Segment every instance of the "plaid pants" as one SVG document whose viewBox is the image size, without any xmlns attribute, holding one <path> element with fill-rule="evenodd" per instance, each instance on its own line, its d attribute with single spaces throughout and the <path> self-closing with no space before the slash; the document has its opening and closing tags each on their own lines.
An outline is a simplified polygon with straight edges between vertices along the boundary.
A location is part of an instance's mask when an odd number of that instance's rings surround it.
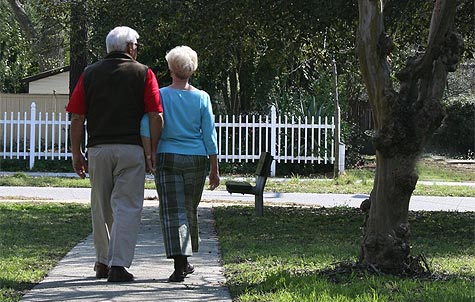
<svg viewBox="0 0 475 302">
<path fill-rule="evenodd" d="M 155 177 L 155 182 L 159 198 L 159 211 L 167 259 L 176 256 L 191 256 L 193 252 L 198 252 L 200 238 L 199 238 L 198 215 L 197 210 L 203 191 L 207 173 L 207 156 L 184 155 L 165 153 L 159 153 L 157 156 L 157 169 Z"/>
</svg>

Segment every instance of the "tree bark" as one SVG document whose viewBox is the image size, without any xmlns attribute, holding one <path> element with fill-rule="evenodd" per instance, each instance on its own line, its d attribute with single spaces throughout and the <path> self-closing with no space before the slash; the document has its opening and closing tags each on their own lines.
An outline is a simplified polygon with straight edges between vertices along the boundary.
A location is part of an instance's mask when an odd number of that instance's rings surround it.
<svg viewBox="0 0 475 302">
<path fill-rule="evenodd" d="M 231 114 L 236 115 L 238 115 L 240 112 L 241 105 L 239 97 L 239 87 L 237 70 L 234 68 L 232 68 L 229 74 L 230 95 L 230 99 L 232 111 Z"/>
<path fill-rule="evenodd" d="M 70 37 L 70 72 L 69 85 L 70 95 L 71 95 L 79 78 L 87 64 L 87 37 L 86 14 L 84 1 L 81 0 L 71 3 L 71 11 L 70 28 L 71 32 Z"/>
<path fill-rule="evenodd" d="M 14 13 L 15 17 L 15 18 L 19 24 L 22 31 L 25 35 L 28 40 L 33 42 L 34 44 L 38 39 L 38 37 L 35 29 L 30 19 L 23 8 L 22 4 L 17 0 L 8 0 L 8 2 Z"/>
<path fill-rule="evenodd" d="M 48 64 L 42 58 L 41 53 L 40 38 L 37 33 L 34 26 L 29 17 L 24 9 L 22 4 L 17 0 L 7 0 L 14 14 L 15 19 L 18 23 L 22 32 L 30 44 L 36 57 L 36 61 L 39 63 L 40 71 L 48 70 Z"/>
<path fill-rule="evenodd" d="M 14 14 L 15 19 L 18 23 L 23 34 L 30 44 L 36 57 L 36 61 L 39 67 L 40 71 L 45 71 L 57 66 L 58 63 L 62 63 L 64 59 L 62 44 L 62 37 L 56 34 L 55 29 L 53 29 L 49 32 L 43 32 L 39 34 L 33 23 L 19 0 L 8 0 L 10 7 Z"/>
<path fill-rule="evenodd" d="M 384 2 L 373 0 L 359 0 L 359 22 L 357 42 L 357 53 L 363 78 L 365 83 L 374 117 L 375 129 L 374 143 L 376 150 L 376 171 L 373 189 L 369 199 L 362 204 L 362 208 L 367 214 L 361 246 L 360 261 L 363 265 L 374 266 L 383 271 L 397 273 L 403 272 L 410 253 L 410 230 L 408 220 L 409 201 L 417 183 L 416 163 L 427 140 L 440 125 L 444 116 L 441 100 L 446 85 L 447 73 L 454 70 L 464 49 L 462 39 L 452 29 L 456 5 L 456 1 L 448 0 L 437 0 L 433 11 L 428 40 L 428 46 L 425 52 L 408 60 L 406 67 L 396 75 L 400 83 L 399 93 L 394 90 L 390 74 L 390 66 L 387 59 L 393 48 L 392 40 L 385 34 L 383 20 Z"/>
</svg>

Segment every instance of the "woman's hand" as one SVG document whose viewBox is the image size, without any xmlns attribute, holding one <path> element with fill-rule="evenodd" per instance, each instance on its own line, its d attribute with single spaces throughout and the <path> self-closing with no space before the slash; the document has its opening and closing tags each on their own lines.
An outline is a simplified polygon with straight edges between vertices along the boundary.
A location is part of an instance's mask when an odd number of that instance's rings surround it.
<svg viewBox="0 0 475 302">
<path fill-rule="evenodd" d="M 216 171 L 211 170 L 209 176 L 209 190 L 213 190 L 219 186 L 220 180 L 219 173 L 216 169 Z"/>
<path fill-rule="evenodd" d="M 154 160 L 151 155 L 145 155 L 146 165 L 146 172 L 154 174 L 155 172 L 155 165 Z"/>
</svg>

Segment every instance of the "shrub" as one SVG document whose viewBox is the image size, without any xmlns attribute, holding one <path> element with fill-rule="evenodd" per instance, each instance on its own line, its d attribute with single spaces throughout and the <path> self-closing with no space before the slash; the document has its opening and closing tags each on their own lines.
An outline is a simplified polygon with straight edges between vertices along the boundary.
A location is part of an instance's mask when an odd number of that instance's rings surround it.
<svg viewBox="0 0 475 302">
<path fill-rule="evenodd" d="M 56 159 L 55 160 L 49 159 L 36 159 L 32 171 L 35 172 L 50 172 L 65 173 L 74 172 L 72 166 L 71 159 L 64 160 L 60 160 Z M 29 159 L 0 159 L 0 171 L 19 172 L 29 171 Z"/>
<path fill-rule="evenodd" d="M 372 137 L 370 131 L 364 131 L 361 127 L 354 123 L 351 122 L 343 124 L 342 133 L 343 140 L 346 145 L 345 160 L 345 166 L 351 168 L 362 166 L 364 163 L 364 155 L 371 155 L 375 154 L 374 148 L 372 144 Z"/>
<path fill-rule="evenodd" d="M 455 156 L 466 156 L 474 152 L 475 148 L 475 96 L 469 96 L 465 95 L 445 104 L 446 116 L 440 128 L 436 131 L 426 147 L 426 151 L 433 152 Z"/>
</svg>

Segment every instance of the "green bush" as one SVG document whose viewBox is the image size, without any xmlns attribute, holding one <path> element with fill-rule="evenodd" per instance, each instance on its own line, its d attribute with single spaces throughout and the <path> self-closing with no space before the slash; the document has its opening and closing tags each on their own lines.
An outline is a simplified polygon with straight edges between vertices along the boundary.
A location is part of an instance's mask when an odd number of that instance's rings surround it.
<svg viewBox="0 0 475 302">
<path fill-rule="evenodd" d="M 450 155 L 453 156 L 460 156 L 464 157 L 472 155 L 475 150 L 475 97 L 465 95 L 454 100 L 449 103 L 445 104 L 446 116 L 440 128 L 436 131 L 426 147 L 426 151 Z"/>
<path fill-rule="evenodd" d="M 16 172 L 27 171 L 29 170 L 29 163 L 27 159 L 0 159 L 0 171 Z"/>
<path fill-rule="evenodd" d="M 317 174 L 319 175 L 332 172 L 333 170 L 333 165 L 331 164 L 293 163 L 278 163 L 276 174 L 281 177 L 291 177 L 292 175 L 309 176 Z M 37 161 L 36 159 L 32 172 L 74 173 L 71 160 L 72 159 L 60 160 L 42 159 Z M 239 175 L 254 175 L 256 168 L 257 162 L 220 162 L 220 174 Z M 0 171 L 17 172 L 25 172 L 29 171 L 29 163 L 28 159 L 0 159 Z"/>
<path fill-rule="evenodd" d="M 276 177 L 291 177 L 295 175 L 304 176 L 312 176 L 325 174 L 333 172 L 333 164 L 326 164 L 322 163 L 318 164 L 306 163 L 287 163 L 281 162 L 276 165 Z M 257 166 L 257 162 L 222 162 L 219 164 L 220 168 L 220 172 L 223 176 L 225 174 L 234 175 L 254 175 Z"/>
<path fill-rule="evenodd" d="M 36 160 L 32 171 L 39 172 L 47 172 L 68 173 L 73 173 L 72 163 L 71 159 L 60 159 L 50 160 L 43 159 L 41 160 Z"/>
<path fill-rule="evenodd" d="M 374 155 L 375 151 L 372 142 L 372 135 L 369 130 L 363 132 L 363 129 L 355 123 L 350 122 L 346 123 L 342 123 L 342 133 L 343 141 L 346 145 L 345 158 L 345 166 L 349 168 L 355 168 L 365 164 L 364 155 Z"/>
<path fill-rule="evenodd" d="M 72 166 L 71 159 L 64 160 L 64 159 L 59 160 L 59 159 L 39 159 L 35 161 L 34 166 L 32 170 L 34 172 L 48 172 L 67 173 L 74 172 Z M 17 172 L 22 172 L 29 171 L 29 159 L 0 159 L 0 171 Z"/>
</svg>

